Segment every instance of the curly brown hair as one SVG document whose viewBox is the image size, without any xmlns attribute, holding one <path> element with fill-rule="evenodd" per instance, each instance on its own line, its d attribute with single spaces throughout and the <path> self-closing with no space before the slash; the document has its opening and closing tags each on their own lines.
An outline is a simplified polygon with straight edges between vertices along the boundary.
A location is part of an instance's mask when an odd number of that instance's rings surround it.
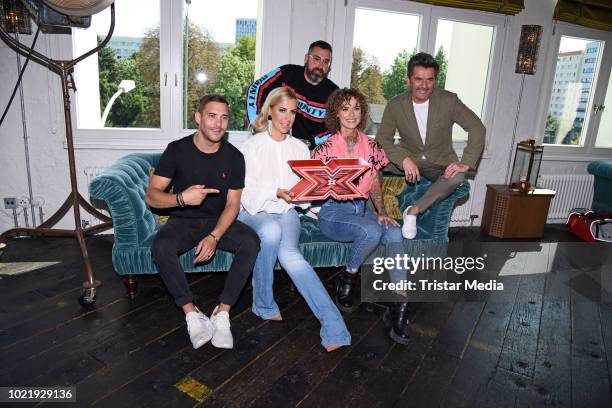
<svg viewBox="0 0 612 408">
<path fill-rule="evenodd" d="M 361 130 L 365 129 L 368 119 L 368 105 L 366 97 L 358 90 L 354 88 L 342 88 L 334 91 L 329 97 L 326 104 L 327 108 L 326 127 L 327 125 L 328 130 L 334 133 L 340 130 L 340 121 L 338 116 L 343 106 L 350 102 L 351 98 L 355 98 L 361 109 L 361 119 L 357 129 Z"/>
</svg>

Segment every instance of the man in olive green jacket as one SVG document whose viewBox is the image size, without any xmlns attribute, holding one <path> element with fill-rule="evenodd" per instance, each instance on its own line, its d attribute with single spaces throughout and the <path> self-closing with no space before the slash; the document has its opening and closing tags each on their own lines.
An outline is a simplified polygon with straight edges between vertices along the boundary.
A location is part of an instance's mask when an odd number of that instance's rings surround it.
<svg viewBox="0 0 612 408">
<path fill-rule="evenodd" d="M 430 54 L 420 53 L 412 57 L 408 63 L 408 76 L 406 80 L 410 88 L 407 92 L 399 95 L 389 101 L 385 109 L 376 139 L 381 144 L 393 165 L 405 175 L 406 180 L 410 183 L 419 182 L 421 174 L 434 183 L 421 198 L 405 210 L 402 231 L 405 238 L 410 239 L 414 238 L 417 232 L 416 221 L 418 215 L 434 204 L 449 196 L 464 180 L 464 172 L 475 171 L 484 147 L 486 130 L 478 116 L 460 101 L 456 94 L 435 88 L 436 79 L 439 68 L 438 64 Z M 460 161 L 453 148 L 452 139 L 452 126 L 456 123 L 468 132 L 468 140 Z M 399 144 L 394 144 L 395 131 L 399 132 L 400 139 Z"/>
</svg>

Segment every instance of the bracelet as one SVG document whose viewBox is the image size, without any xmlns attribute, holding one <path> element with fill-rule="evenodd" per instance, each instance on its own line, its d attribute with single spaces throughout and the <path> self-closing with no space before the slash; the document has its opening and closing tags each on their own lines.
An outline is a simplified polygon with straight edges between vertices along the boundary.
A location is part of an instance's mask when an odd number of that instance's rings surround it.
<svg viewBox="0 0 612 408">
<path fill-rule="evenodd" d="M 214 239 L 216 243 L 218 243 L 218 239 L 212 232 L 208 234 L 210 236 Z"/>
<path fill-rule="evenodd" d="M 182 193 L 177 193 L 176 195 L 176 199 L 179 206 L 180 207 L 182 208 L 186 206 L 184 200 L 182 196 Z"/>
</svg>

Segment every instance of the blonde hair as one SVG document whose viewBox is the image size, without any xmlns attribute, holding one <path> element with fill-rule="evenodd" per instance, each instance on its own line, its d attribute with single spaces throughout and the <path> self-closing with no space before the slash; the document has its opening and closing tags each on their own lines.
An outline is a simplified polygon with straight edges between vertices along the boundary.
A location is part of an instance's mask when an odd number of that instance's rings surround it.
<svg viewBox="0 0 612 408">
<path fill-rule="evenodd" d="M 270 110 L 284 99 L 292 99 L 297 101 L 297 98 L 293 92 L 288 88 L 284 87 L 280 87 L 272 90 L 268 95 L 258 115 L 254 121 L 252 125 L 256 133 L 257 132 L 262 132 L 268 129 L 268 118 L 270 115 Z"/>
</svg>

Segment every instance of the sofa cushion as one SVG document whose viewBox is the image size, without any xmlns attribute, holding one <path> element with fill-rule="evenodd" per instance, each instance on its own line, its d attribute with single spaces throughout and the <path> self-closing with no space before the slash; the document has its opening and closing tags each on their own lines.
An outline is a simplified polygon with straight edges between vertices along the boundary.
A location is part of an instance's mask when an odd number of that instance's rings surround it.
<svg viewBox="0 0 612 408">
<path fill-rule="evenodd" d="M 406 186 L 406 182 L 404 177 L 387 174 L 385 174 L 383 178 L 383 187 L 382 185 L 385 211 L 389 216 L 395 219 L 401 219 L 402 215 L 399 208 L 398 195 L 403 191 Z"/>
</svg>

